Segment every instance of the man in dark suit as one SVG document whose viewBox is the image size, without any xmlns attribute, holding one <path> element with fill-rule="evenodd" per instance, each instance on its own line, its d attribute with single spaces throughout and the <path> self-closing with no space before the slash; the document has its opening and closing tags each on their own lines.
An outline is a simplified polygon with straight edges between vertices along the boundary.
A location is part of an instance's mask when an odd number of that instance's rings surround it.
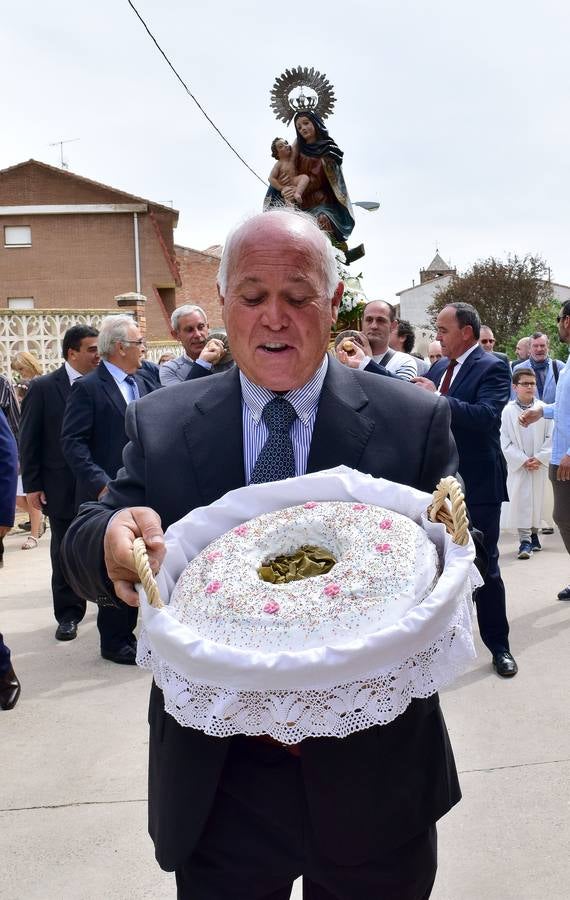
<svg viewBox="0 0 570 900">
<path fill-rule="evenodd" d="M 52 591 L 55 617 L 58 623 L 55 635 L 57 640 L 67 641 L 77 637 L 77 627 L 85 613 L 85 601 L 76 595 L 65 580 L 60 564 L 60 546 L 64 535 L 75 514 L 75 476 L 65 461 L 61 448 L 61 428 L 66 404 L 74 381 L 94 370 L 99 362 L 97 341 L 98 331 L 91 326 L 77 325 L 67 330 L 62 341 L 63 366 L 51 373 L 32 380 L 22 406 L 20 430 L 20 457 L 23 485 L 29 502 L 37 509 L 48 514 L 51 532 L 50 551 L 52 570 Z"/>
<path fill-rule="evenodd" d="M 380 378 L 341 366 L 325 353 L 342 294 L 331 244 L 309 217 L 283 210 L 257 215 L 241 226 L 227 240 L 219 272 L 220 299 L 236 368 L 215 377 L 182 384 L 146 398 L 128 409 L 124 467 L 99 506 L 84 507 L 67 536 L 64 553 L 68 575 L 80 591 L 116 594 L 129 604 L 138 604 L 132 558 L 132 538 L 143 535 L 155 571 L 165 553 L 162 530 L 195 507 L 210 504 L 228 491 L 257 480 L 256 467 L 274 439 L 252 401 L 254 394 L 265 407 L 287 404 L 290 475 L 314 472 L 341 464 L 431 491 L 440 477 L 456 471 L 457 457 L 449 428 L 449 410 L 445 401 L 414 390 L 396 378 Z M 460 799 L 454 761 L 437 696 L 415 700 L 393 723 L 357 733 L 344 739 L 322 738 L 305 740 L 292 749 L 251 737 L 216 738 L 178 724 L 164 709 L 162 692 L 153 684 L 149 709 L 150 733 L 149 826 L 161 867 L 176 871 L 179 897 L 197 900 L 285 900 L 296 876 L 305 876 L 305 897 L 336 900 L 423 900 L 430 895 L 436 867 L 435 821 Z M 414 422 L 416 440 L 410 440 L 409 423 Z"/>
<path fill-rule="evenodd" d="M 459 472 L 465 483 L 467 505 L 473 526 L 482 532 L 484 545 L 488 558 L 488 568 L 484 585 L 476 594 L 476 607 L 481 637 L 492 654 L 494 667 L 501 677 L 511 677 L 517 674 L 517 665 L 510 651 L 508 638 L 509 628 L 506 611 L 505 588 L 500 574 L 498 545 L 501 503 L 508 499 L 506 488 L 506 468 L 500 445 L 501 413 L 510 396 L 510 368 L 492 353 L 484 351 L 478 342 L 480 331 L 480 321 L 477 312 L 470 304 L 452 303 L 442 310 L 437 319 L 437 337 L 446 356 L 433 365 L 426 377 L 413 380 L 425 389 L 445 395 L 451 411 L 451 427 L 459 454 Z"/>
<path fill-rule="evenodd" d="M 75 501 L 76 508 L 85 501 L 101 499 L 107 491 L 107 486 L 116 475 L 122 463 L 122 452 L 127 440 L 124 421 L 128 404 L 150 392 L 152 386 L 137 374 L 144 354 L 144 341 L 134 320 L 129 315 L 114 315 L 103 320 L 99 337 L 99 352 L 102 359 L 95 371 L 76 382 L 68 399 L 61 432 L 61 444 L 64 457 L 76 480 Z M 132 607 L 98 599 L 99 607 L 97 622 L 101 640 L 101 656 L 115 663 L 134 665 L 136 660 L 136 642 L 133 632 L 136 625 L 137 611 Z M 95 599 L 93 593 L 88 599 Z"/>
<path fill-rule="evenodd" d="M 10 531 L 13 525 L 15 512 L 18 460 L 16 440 L 8 424 L 5 414 L 0 408 L 0 547 L 2 551 L 0 555 L 0 568 L 3 567 L 3 549 L 2 540 Z M 13 668 L 9 647 L 4 642 L 2 634 L 0 632 L 0 710 L 11 710 L 17 703 L 21 689 L 20 683 Z"/>
</svg>

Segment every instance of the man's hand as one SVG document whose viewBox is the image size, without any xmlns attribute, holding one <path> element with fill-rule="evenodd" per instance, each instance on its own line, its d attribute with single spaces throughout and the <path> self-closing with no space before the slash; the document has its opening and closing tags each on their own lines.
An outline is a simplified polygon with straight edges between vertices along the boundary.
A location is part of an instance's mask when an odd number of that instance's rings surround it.
<svg viewBox="0 0 570 900">
<path fill-rule="evenodd" d="M 570 455 L 565 454 L 561 459 L 558 465 L 557 472 L 557 481 L 570 481 Z"/>
<path fill-rule="evenodd" d="M 422 376 L 418 376 L 411 379 L 411 382 L 417 384 L 421 387 L 431 392 L 436 392 L 436 385 L 429 379 Z"/>
<path fill-rule="evenodd" d="M 536 409 L 531 409 L 523 411 L 519 417 L 519 422 L 521 426 L 526 427 L 531 424 L 539 420 L 543 415 L 543 407 L 540 407 Z"/>
<path fill-rule="evenodd" d="M 147 547 L 150 566 L 154 575 L 158 572 L 165 554 L 165 546 L 160 517 L 155 511 L 147 507 L 135 507 L 119 511 L 110 521 L 105 535 L 104 544 L 105 563 L 109 577 L 112 581 L 116 595 L 127 604 L 133 606 L 139 606 L 139 597 L 133 585 L 140 580 L 135 568 L 133 553 L 133 542 L 136 537 L 142 537 Z"/>
<path fill-rule="evenodd" d="M 42 491 L 36 491 L 27 494 L 27 499 L 30 504 L 33 508 L 37 510 L 42 511 L 47 502 L 45 493 Z"/>
<path fill-rule="evenodd" d="M 220 339 L 213 338 L 207 342 L 200 354 L 199 358 L 206 362 L 216 365 L 222 358 L 225 352 L 225 348 L 223 343 Z"/>
<path fill-rule="evenodd" d="M 365 357 L 365 352 L 357 343 L 347 339 L 340 344 L 336 351 L 337 358 L 342 364 L 352 368 L 359 368 L 361 362 Z M 345 349 L 346 345 L 349 345 L 349 349 Z"/>
</svg>

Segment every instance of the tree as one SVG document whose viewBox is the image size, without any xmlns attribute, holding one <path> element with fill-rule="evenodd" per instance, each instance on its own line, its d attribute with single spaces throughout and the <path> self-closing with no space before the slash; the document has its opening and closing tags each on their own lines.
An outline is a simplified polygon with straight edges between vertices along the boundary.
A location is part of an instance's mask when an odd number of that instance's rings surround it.
<svg viewBox="0 0 570 900">
<path fill-rule="evenodd" d="M 536 332 L 541 332 L 548 335 L 550 343 L 550 356 L 564 362 L 568 359 L 569 350 L 568 345 L 562 343 L 559 339 L 558 325 L 556 319 L 560 311 L 562 302 L 552 297 L 545 307 L 531 313 L 519 331 L 505 342 L 505 351 L 511 359 L 515 359 L 515 348 L 520 338 L 529 336 Z"/>
<path fill-rule="evenodd" d="M 454 277 L 448 285 L 435 293 L 434 299 L 427 311 L 434 325 L 440 309 L 451 302 L 468 302 L 477 309 L 483 323 L 493 330 L 496 340 L 495 349 L 503 349 L 515 333 L 523 333 L 521 329 L 530 316 L 549 306 L 552 296 L 548 266 L 541 257 L 528 254 L 521 259 L 514 253 L 504 262 L 493 257 L 478 261 L 462 275 Z"/>
</svg>

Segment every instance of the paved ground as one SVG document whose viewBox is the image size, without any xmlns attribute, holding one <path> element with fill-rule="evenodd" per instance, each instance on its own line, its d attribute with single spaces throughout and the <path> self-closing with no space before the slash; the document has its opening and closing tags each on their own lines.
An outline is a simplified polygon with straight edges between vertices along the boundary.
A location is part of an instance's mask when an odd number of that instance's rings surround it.
<svg viewBox="0 0 570 900">
<path fill-rule="evenodd" d="M 1 896 L 13 900 L 160 900 L 175 897 L 174 879 L 157 868 L 146 829 L 146 707 L 150 676 L 141 670 L 116 666 L 99 658 L 94 610 L 90 609 L 76 641 L 56 643 L 49 588 L 49 557 L 46 537 L 36 551 L 19 551 L 20 537 L 13 534 L 6 539 L 5 567 L 0 573 L 0 623 L 24 689 L 14 712 L 0 712 L 1 756 L 0 772 Z M 514 559 L 514 540 L 508 536 L 503 543 L 503 572 L 508 589 L 513 648 L 521 669 L 513 681 L 502 681 L 493 674 L 485 650 L 467 674 L 441 696 L 461 775 L 464 799 L 440 824 L 440 869 L 432 900 L 565 900 L 570 882 L 570 734 L 568 708 L 570 645 L 570 604 L 556 601 L 557 591 L 570 580 L 570 563 L 557 535 L 543 538 L 545 550 L 526 563 Z M 294 899 L 300 899 L 300 885 L 295 885 Z"/>
</svg>

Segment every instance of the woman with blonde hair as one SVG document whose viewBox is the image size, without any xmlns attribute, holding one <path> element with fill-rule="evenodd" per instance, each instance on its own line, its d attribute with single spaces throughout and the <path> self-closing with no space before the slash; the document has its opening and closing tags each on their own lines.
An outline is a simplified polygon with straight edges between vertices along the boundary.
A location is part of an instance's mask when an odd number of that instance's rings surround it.
<svg viewBox="0 0 570 900">
<path fill-rule="evenodd" d="M 18 374 L 19 380 L 15 385 L 20 403 L 24 400 L 29 383 L 32 379 L 43 374 L 42 366 L 32 352 L 25 351 L 18 351 L 11 361 L 12 371 Z M 46 528 L 43 513 L 35 508 L 29 503 L 23 489 L 21 475 L 18 475 L 18 482 L 16 504 L 18 509 L 28 513 L 30 524 L 30 533 L 20 548 L 24 550 L 35 549 Z"/>
<path fill-rule="evenodd" d="M 33 378 L 43 374 L 42 366 L 37 358 L 33 353 L 26 351 L 20 351 L 16 353 L 11 362 L 12 371 L 18 373 L 20 381 L 29 381 Z"/>
</svg>

